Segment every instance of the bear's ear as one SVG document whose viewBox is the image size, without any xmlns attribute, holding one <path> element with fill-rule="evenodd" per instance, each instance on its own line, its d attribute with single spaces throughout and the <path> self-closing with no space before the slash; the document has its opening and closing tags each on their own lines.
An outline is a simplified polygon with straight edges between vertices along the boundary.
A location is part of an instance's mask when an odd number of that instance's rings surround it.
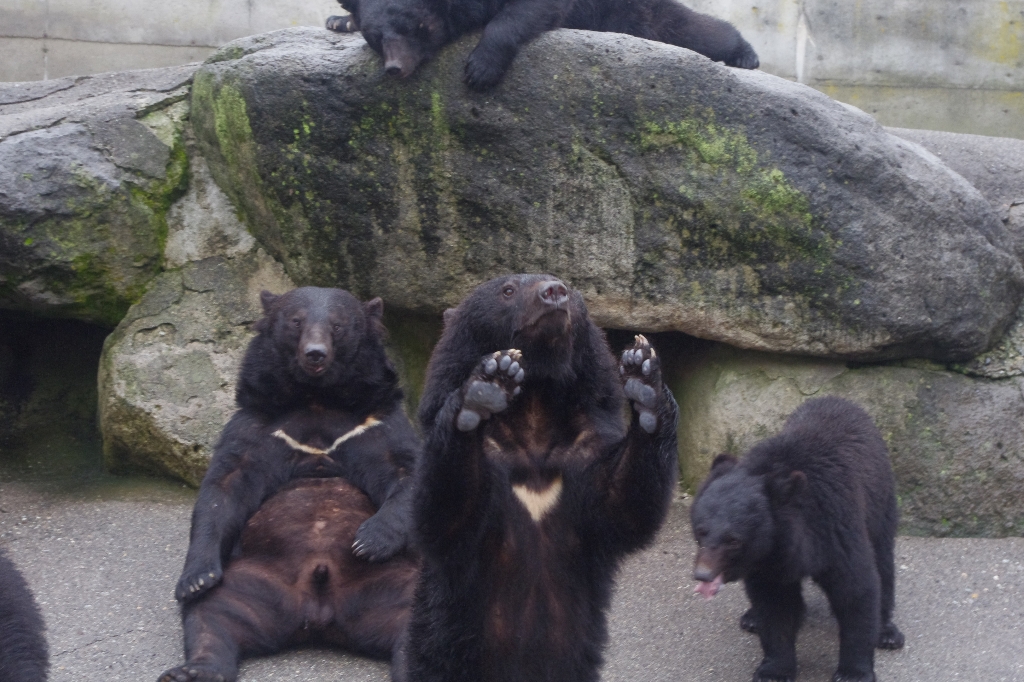
<svg viewBox="0 0 1024 682">
<path fill-rule="evenodd" d="M 368 319 L 372 319 L 381 320 L 383 313 L 383 302 L 380 297 L 376 297 L 366 302 L 363 305 L 365 313 Z"/>
<path fill-rule="evenodd" d="M 280 296 L 274 294 L 267 290 L 262 290 L 260 294 L 260 299 L 264 315 L 268 315 L 270 314 L 274 304 L 280 297 Z"/>
<path fill-rule="evenodd" d="M 449 308 L 444 311 L 443 316 L 443 322 L 445 327 L 450 326 L 456 317 L 457 311 L 455 308 Z"/>
<path fill-rule="evenodd" d="M 778 504 L 786 504 L 798 497 L 807 487 L 808 483 L 806 475 L 800 470 L 789 472 L 788 476 L 780 476 L 776 477 L 772 480 L 770 493 L 773 500 Z"/>
</svg>

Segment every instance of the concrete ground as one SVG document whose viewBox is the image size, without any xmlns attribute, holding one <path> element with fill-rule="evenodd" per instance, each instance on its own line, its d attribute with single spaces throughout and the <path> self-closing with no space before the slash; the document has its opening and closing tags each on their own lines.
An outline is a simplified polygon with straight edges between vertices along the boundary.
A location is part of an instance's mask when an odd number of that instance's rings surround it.
<svg viewBox="0 0 1024 682">
<path fill-rule="evenodd" d="M 73 476 L 63 482 L 0 482 L 0 543 L 26 576 L 45 615 L 50 646 L 52 682 L 78 681 L 135 682 L 151 680 L 181 660 L 181 631 L 172 591 L 184 558 L 194 492 L 171 483 L 136 479 L 75 480 Z M 897 622 L 908 638 L 905 650 L 877 653 L 876 671 L 880 682 L 952 681 L 1024 682 L 1024 539 L 941 539 L 900 537 L 897 549 Z M 756 638 L 741 631 L 736 623 L 747 605 L 740 585 L 729 585 L 710 603 L 694 595 L 690 571 L 695 551 L 686 520 L 687 500 L 678 501 L 655 546 L 629 559 L 622 572 L 610 619 L 611 641 L 602 678 L 607 681 L 748 680 L 761 655 Z M 387 665 L 331 651 L 306 650 L 245 662 L 240 679 L 246 682 L 297 681 L 388 681 Z M 797 645 L 802 682 L 827 682 L 837 661 L 837 633 L 823 595 L 811 586 L 807 589 L 808 617 Z"/>
</svg>

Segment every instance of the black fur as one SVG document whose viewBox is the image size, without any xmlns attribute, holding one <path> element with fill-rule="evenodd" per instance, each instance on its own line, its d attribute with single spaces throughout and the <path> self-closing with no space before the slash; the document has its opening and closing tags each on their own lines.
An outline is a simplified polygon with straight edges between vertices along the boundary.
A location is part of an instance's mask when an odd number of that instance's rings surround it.
<svg viewBox="0 0 1024 682">
<path fill-rule="evenodd" d="M 327 21 L 327 28 L 336 31 L 361 31 L 369 46 L 384 58 L 388 74 L 405 77 L 411 75 L 421 63 L 433 57 L 441 47 L 470 32 L 483 29 L 482 38 L 466 62 L 465 80 L 471 88 L 481 90 L 495 86 L 510 66 L 520 48 L 543 32 L 559 28 L 569 28 L 623 33 L 687 48 L 730 66 L 752 69 L 760 66 L 756 52 L 732 25 L 722 20 L 693 11 L 674 0 L 338 0 L 351 16 L 332 16 Z"/>
<path fill-rule="evenodd" d="M 589 320 L 581 295 L 547 275 L 513 275 L 483 283 L 456 308 L 445 313 L 445 330 L 431 358 L 419 416 L 427 439 L 417 475 L 414 514 L 423 564 L 402 664 L 393 667 L 395 679 L 422 682 L 557 680 L 561 682 L 596 680 L 606 638 L 606 617 L 614 576 L 622 556 L 650 543 L 666 514 L 676 478 L 676 403 L 662 383 L 655 353 L 641 336 L 620 371 L 601 330 Z M 640 397 L 627 423 L 624 412 L 623 381 Z M 531 514 L 525 500 L 536 502 L 557 489 L 561 494 Z"/>
<path fill-rule="evenodd" d="M 44 623 L 38 607 L 26 582 L 15 566 L 4 553 L 0 550 L 0 679 L 4 682 L 42 682 L 47 678 L 48 660 L 48 648 L 44 633 Z"/>
<path fill-rule="evenodd" d="M 827 397 L 807 401 L 790 416 L 781 433 L 754 446 L 740 462 L 728 455 L 718 455 L 691 508 L 691 523 L 699 545 L 694 577 L 705 585 L 742 579 L 753 608 L 740 619 L 742 628 L 759 633 L 765 657 L 754 675 L 755 681 L 793 680 L 797 673 L 795 641 L 804 613 L 800 581 L 809 576 L 824 589 L 840 627 L 840 661 L 833 680 L 873 681 L 874 648 L 901 648 L 904 638 L 891 619 L 894 606 L 894 540 L 898 519 L 893 475 L 885 443 L 869 416 L 858 406 L 841 398 Z"/>
<path fill-rule="evenodd" d="M 294 642 L 318 639 L 372 655 L 388 657 L 408 617 L 409 600 L 417 572 L 416 561 L 403 554 L 410 531 L 410 484 L 419 443 L 403 410 L 398 378 L 384 351 L 381 299 L 362 304 L 345 290 L 304 287 L 279 296 L 262 292 L 264 312 L 241 365 L 236 398 L 240 408 L 226 425 L 201 486 L 193 514 L 190 545 L 175 597 L 182 602 L 187 664 L 164 673 L 163 681 L 235 680 L 239 656 L 269 653 Z M 369 608 L 373 613 L 357 620 L 351 614 Z M 322 451 L 318 454 L 296 448 L 294 443 Z"/>
</svg>

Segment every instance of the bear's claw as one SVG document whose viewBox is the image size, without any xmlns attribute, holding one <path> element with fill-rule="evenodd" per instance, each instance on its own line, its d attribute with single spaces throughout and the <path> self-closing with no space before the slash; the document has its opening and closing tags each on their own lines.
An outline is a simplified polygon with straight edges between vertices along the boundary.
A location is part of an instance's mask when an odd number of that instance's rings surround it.
<svg viewBox="0 0 1024 682">
<path fill-rule="evenodd" d="M 166 671 L 159 677 L 158 682 L 226 682 L 226 678 L 224 674 L 204 670 L 187 664 Z"/>
<path fill-rule="evenodd" d="M 623 381 L 623 389 L 626 396 L 633 402 L 638 414 L 640 426 L 646 433 L 653 433 L 657 428 L 658 421 L 655 412 L 659 400 L 661 387 L 660 362 L 655 351 L 643 335 L 636 335 L 634 347 L 623 351 L 620 363 L 620 374 Z"/>
<path fill-rule="evenodd" d="M 178 602 L 192 601 L 219 584 L 222 578 L 222 569 L 218 566 L 207 568 L 193 572 L 186 571 L 180 579 L 175 591 L 175 596 Z"/>
<path fill-rule="evenodd" d="M 504 351 L 499 351 L 484 357 L 477 370 L 464 385 L 463 394 L 463 405 L 457 417 L 456 428 L 465 432 L 475 430 L 482 420 L 505 410 L 510 400 L 521 393 L 520 385 L 525 378 L 525 371 L 521 365 L 522 353 L 514 348 Z"/>
</svg>

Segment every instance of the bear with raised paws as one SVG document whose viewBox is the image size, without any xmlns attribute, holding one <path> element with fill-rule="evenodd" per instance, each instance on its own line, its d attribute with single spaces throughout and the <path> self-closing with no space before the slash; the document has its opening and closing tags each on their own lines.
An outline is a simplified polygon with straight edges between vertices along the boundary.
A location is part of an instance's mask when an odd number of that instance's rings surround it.
<svg viewBox="0 0 1024 682">
<path fill-rule="evenodd" d="M 423 566 L 400 662 L 393 667 L 394 679 L 418 682 L 486 682 L 535 680 L 596 681 L 607 636 L 606 617 L 616 570 L 624 556 L 649 544 L 666 516 L 676 479 L 676 403 L 662 381 L 657 353 L 641 335 L 617 363 L 601 330 L 590 320 L 581 295 L 550 275 L 511 275 L 480 284 L 457 308 L 446 312 L 444 332 L 431 358 L 419 414 L 426 441 L 415 481 L 414 515 Z M 627 397 L 633 403 L 627 418 L 623 408 Z"/>
<path fill-rule="evenodd" d="M 182 605 L 186 663 L 165 672 L 159 682 L 231 682 L 236 679 L 240 657 L 267 654 L 303 642 L 333 645 L 366 655 L 390 659 L 407 622 L 418 571 L 418 560 L 409 552 L 411 483 L 419 442 L 404 411 L 397 376 L 383 349 L 382 300 L 363 303 L 344 290 L 304 287 L 279 296 L 262 292 L 263 315 L 243 360 L 236 393 L 239 408 L 222 432 L 193 511 L 190 545 L 175 595 Z"/>
<path fill-rule="evenodd" d="M 874 682 L 874 648 L 899 649 L 905 638 L 892 621 L 894 605 L 894 541 L 898 518 L 894 479 L 885 442 L 869 416 L 856 404 L 834 396 L 805 401 L 787 420 L 780 434 L 756 444 L 741 460 L 725 454 L 717 456 L 691 507 L 691 521 L 698 548 L 694 571 L 700 593 L 710 600 L 724 583 L 742 579 L 752 607 L 741 619 L 741 628 L 759 634 L 764 656 L 754 675 L 754 682 L 792 682 L 797 675 L 796 636 L 805 612 L 800 583 L 809 576 L 824 590 L 839 624 L 840 652 L 834 682 Z"/>
</svg>

